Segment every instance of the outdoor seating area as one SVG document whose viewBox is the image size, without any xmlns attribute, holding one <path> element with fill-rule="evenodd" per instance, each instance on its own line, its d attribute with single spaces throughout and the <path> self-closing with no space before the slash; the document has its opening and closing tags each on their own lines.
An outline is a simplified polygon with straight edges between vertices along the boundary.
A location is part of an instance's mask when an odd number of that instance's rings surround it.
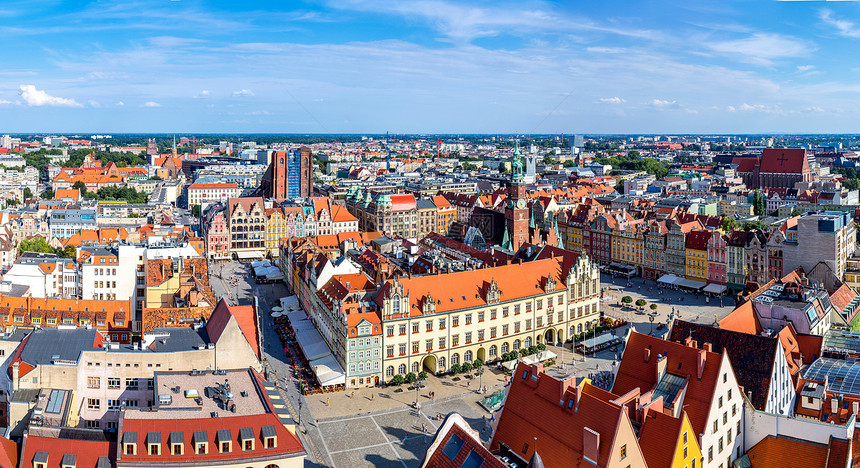
<svg viewBox="0 0 860 468">
<path fill-rule="evenodd" d="M 251 264 L 255 282 L 259 284 L 265 284 L 284 280 L 284 276 L 278 267 L 273 265 L 269 260 L 254 260 Z"/>
<path fill-rule="evenodd" d="M 295 295 L 281 301 L 281 306 L 274 307 L 272 314 L 277 334 L 280 338 L 290 362 L 294 378 L 298 378 L 303 394 L 327 393 L 344 390 L 346 379 L 345 372 L 332 354 L 330 349 L 320 334 L 301 308 Z"/>
</svg>

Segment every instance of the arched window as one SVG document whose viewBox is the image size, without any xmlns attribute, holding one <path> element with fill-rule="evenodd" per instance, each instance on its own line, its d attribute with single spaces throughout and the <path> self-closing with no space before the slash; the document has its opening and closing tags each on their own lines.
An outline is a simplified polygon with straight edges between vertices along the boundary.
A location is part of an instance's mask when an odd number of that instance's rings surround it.
<svg viewBox="0 0 860 468">
<path fill-rule="evenodd" d="M 491 345 L 489 349 L 489 356 L 491 357 L 495 357 L 497 354 L 497 346 L 495 345 Z"/>
<path fill-rule="evenodd" d="M 404 364 L 400 364 L 400 365 L 398 368 L 398 373 L 401 374 L 406 374 L 406 365 Z"/>
<path fill-rule="evenodd" d="M 472 360 L 472 352 L 470 351 L 466 351 L 464 354 L 464 362 L 471 362 Z"/>
<path fill-rule="evenodd" d="M 570 326 L 570 330 L 569 333 L 570 335 L 574 335 L 575 333 L 575 328 L 574 326 Z"/>
<path fill-rule="evenodd" d="M 413 362 L 412 367 L 412 372 L 416 373 L 419 372 L 419 363 L 417 362 Z"/>
<path fill-rule="evenodd" d="M 501 346 L 502 355 L 509 352 L 509 346 L 507 342 L 503 342 Z"/>
<path fill-rule="evenodd" d="M 358 370 L 359 372 L 363 372 L 364 370 L 364 362 L 360 362 L 358 366 Z"/>
<path fill-rule="evenodd" d="M 531 346 L 531 339 L 530 337 L 526 337 L 524 341 L 524 347 L 526 347 L 527 348 Z"/>
<path fill-rule="evenodd" d="M 437 366 L 437 370 L 439 370 L 440 371 L 445 369 L 445 359 L 444 357 L 440 357 L 438 360 Z"/>
<path fill-rule="evenodd" d="M 451 356 L 451 363 L 452 365 L 459 364 L 459 354 L 455 353 Z"/>
<path fill-rule="evenodd" d="M 513 346 L 513 350 L 519 350 L 520 348 L 521 343 L 519 339 L 518 339 L 514 341 Z"/>
<path fill-rule="evenodd" d="M 578 324 L 577 329 L 577 333 L 582 333 L 582 324 L 580 324 L 582 323 Z"/>
<path fill-rule="evenodd" d="M 394 367 L 392 366 L 388 366 L 386 369 L 386 376 L 388 377 L 392 377 L 394 374 Z"/>
<path fill-rule="evenodd" d="M 399 314 L 400 312 L 400 300 L 399 296 L 393 296 L 391 300 L 391 306 L 392 314 Z"/>
</svg>

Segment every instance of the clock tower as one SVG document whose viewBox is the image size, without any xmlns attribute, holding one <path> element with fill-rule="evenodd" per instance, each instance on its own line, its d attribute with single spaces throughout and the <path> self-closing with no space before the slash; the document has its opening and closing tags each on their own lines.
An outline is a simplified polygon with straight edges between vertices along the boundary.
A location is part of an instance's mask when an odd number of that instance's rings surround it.
<svg viewBox="0 0 860 468">
<path fill-rule="evenodd" d="M 528 226 L 529 220 L 523 176 L 523 161 L 520 155 L 518 141 L 511 165 L 511 181 L 508 187 L 507 200 L 505 206 L 506 233 L 509 238 L 510 246 L 505 246 L 516 252 L 528 239 Z"/>
</svg>

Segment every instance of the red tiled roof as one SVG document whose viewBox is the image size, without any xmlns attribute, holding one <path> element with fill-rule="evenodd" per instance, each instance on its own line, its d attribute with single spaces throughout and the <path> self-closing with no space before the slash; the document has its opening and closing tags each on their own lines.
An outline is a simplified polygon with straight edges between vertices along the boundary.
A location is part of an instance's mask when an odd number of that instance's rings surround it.
<svg viewBox="0 0 860 468">
<path fill-rule="evenodd" d="M 744 333 L 753 334 L 761 333 L 763 328 L 757 317 L 751 301 L 747 301 L 739 306 L 733 311 L 725 317 L 719 321 L 720 328 Z"/>
<path fill-rule="evenodd" d="M 707 248 L 708 242 L 710 239 L 712 231 L 706 230 L 698 230 L 689 232 L 686 241 L 686 248 L 688 249 L 705 251 Z"/>
<path fill-rule="evenodd" d="M 565 278 L 561 276 L 562 258 L 553 258 L 523 263 L 518 265 L 510 265 L 451 273 L 446 275 L 432 275 L 410 278 L 399 278 L 404 293 L 409 295 L 411 303 L 407 312 L 410 315 L 422 315 L 422 303 L 430 296 L 438 302 L 435 309 L 436 313 L 486 305 L 486 292 L 492 281 L 495 281 L 505 301 L 544 293 L 544 279 L 551 276 L 555 283 L 553 290 L 564 290 Z M 395 280 L 388 280 L 376 296 L 376 303 L 381 306 L 383 299 L 390 295 Z"/>
<path fill-rule="evenodd" d="M 416 201 L 413 194 L 393 194 L 390 195 L 391 203 L 391 207 L 392 211 L 401 211 L 415 209 L 416 207 Z"/>
<path fill-rule="evenodd" d="M 753 467 L 825 467 L 828 461 L 828 446 L 793 438 L 769 436 L 769 435 L 749 450 L 747 455 Z M 843 462 L 842 466 L 846 466 L 847 458 L 847 452 L 841 455 Z"/>
<path fill-rule="evenodd" d="M 13 468 L 17 466 L 18 458 L 18 444 L 13 441 L 1 436 L 0 437 L 0 467 L 7 468 Z"/>
<path fill-rule="evenodd" d="M 621 395 L 638 388 L 644 393 L 652 389 L 656 383 L 658 355 L 665 355 L 667 360 L 666 372 L 682 376 L 691 375 L 697 378 L 699 353 L 704 353 L 705 361 L 701 379 L 695 378 L 687 379 L 687 388 L 683 402 L 692 426 L 697 433 L 704 433 L 707 424 L 706 420 L 717 383 L 723 355 L 688 347 L 682 344 L 672 342 L 635 332 L 631 332 L 611 392 Z M 644 361 L 645 349 L 649 350 L 649 360 Z"/>
<path fill-rule="evenodd" d="M 256 311 L 252 305 L 238 306 L 229 306 L 225 299 L 221 298 L 208 320 L 206 327 L 207 333 L 212 341 L 217 343 L 218 339 L 232 316 L 236 319 L 237 324 L 241 330 L 257 358 L 262 359 L 259 347 L 259 336 L 257 322 Z"/>
<path fill-rule="evenodd" d="M 483 446 L 479 436 L 475 431 L 471 429 L 458 413 L 451 413 L 445 419 L 427 450 L 422 466 L 426 467 L 447 468 L 458 468 L 463 467 L 467 458 L 471 460 L 477 459 L 484 460 L 480 467 L 493 468 L 503 468 L 508 466 L 497 458 Z M 463 442 L 452 459 L 442 451 L 453 437 Z"/>
<path fill-rule="evenodd" d="M 760 173 L 793 173 L 797 174 L 809 172 L 809 166 L 805 148 L 766 148 L 763 152 L 761 159 Z"/>
<path fill-rule="evenodd" d="M 594 467 L 594 464 L 584 459 L 586 428 L 599 434 L 599 439 L 596 466 L 606 467 L 610 459 L 610 450 L 623 424 L 629 426 L 632 436 L 632 428 L 625 407 L 605 401 L 587 392 L 578 392 L 572 379 L 558 380 L 542 372 L 542 366 L 528 366 L 521 362 L 511 377 L 510 388 L 490 448 L 497 451 L 502 443 L 509 447 L 520 457 L 527 460 L 535 453 L 534 438 L 537 437 L 538 453 L 547 467 Z M 644 459 L 638 446 L 634 443 L 634 447 L 628 447 L 628 457 L 635 466 L 644 466 Z"/>
<path fill-rule="evenodd" d="M 36 452 L 48 452 L 48 468 L 59 468 L 64 455 L 76 455 L 75 467 L 95 467 L 100 456 L 115 458 L 116 446 L 115 442 L 93 440 L 77 440 L 30 435 L 25 438 L 21 460 L 25 466 L 31 466 Z"/>
<path fill-rule="evenodd" d="M 137 432 L 137 455 L 121 455 L 123 462 L 140 464 L 166 462 L 201 463 L 214 462 L 255 457 L 300 455 L 304 455 L 304 449 L 300 441 L 282 424 L 274 413 L 265 413 L 247 416 L 231 416 L 223 415 L 217 418 L 177 419 L 136 419 L 126 417 L 123 421 L 123 433 L 118 436 L 118 440 L 122 440 L 123 434 L 130 432 Z M 206 431 L 209 445 L 209 453 L 200 455 L 195 454 L 193 444 L 195 431 Z M 184 456 L 172 455 L 168 447 L 170 432 L 179 432 L 183 434 Z M 220 453 L 215 444 L 218 440 L 217 435 L 218 430 L 229 430 L 232 442 L 232 453 Z M 250 428 L 255 437 L 254 450 L 246 451 L 242 449 L 238 438 L 240 429 L 245 427 Z M 161 434 L 161 446 L 160 455 L 149 455 L 146 447 L 147 435 L 150 431 Z M 260 435 L 263 426 L 273 426 L 277 436 L 277 448 L 267 449 Z"/>
</svg>

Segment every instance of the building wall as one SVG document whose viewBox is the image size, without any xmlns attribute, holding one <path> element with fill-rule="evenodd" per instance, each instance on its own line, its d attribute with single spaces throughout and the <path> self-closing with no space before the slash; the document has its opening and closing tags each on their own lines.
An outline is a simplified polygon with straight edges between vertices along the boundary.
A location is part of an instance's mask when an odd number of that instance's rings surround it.
<svg viewBox="0 0 860 468">
<path fill-rule="evenodd" d="M 787 416 L 792 414 L 792 409 L 794 405 L 796 394 L 788 365 L 781 342 L 777 339 L 777 349 L 772 367 L 771 383 L 769 389 L 765 411 Z"/>
<path fill-rule="evenodd" d="M 748 447 L 743 444 L 743 437 L 738 435 L 738 429 L 744 430 L 744 399 L 741 395 L 739 387 L 727 354 L 723 353 L 721 357 L 720 369 L 710 407 L 704 432 L 700 439 L 700 443 L 704 457 L 703 468 L 714 468 L 731 466 L 731 462 L 745 453 Z M 722 439 L 723 450 L 718 449 Z M 720 406 L 721 396 L 723 404 Z M 709 457 L 712 452 L 713 458 Z"/>
</svg>

